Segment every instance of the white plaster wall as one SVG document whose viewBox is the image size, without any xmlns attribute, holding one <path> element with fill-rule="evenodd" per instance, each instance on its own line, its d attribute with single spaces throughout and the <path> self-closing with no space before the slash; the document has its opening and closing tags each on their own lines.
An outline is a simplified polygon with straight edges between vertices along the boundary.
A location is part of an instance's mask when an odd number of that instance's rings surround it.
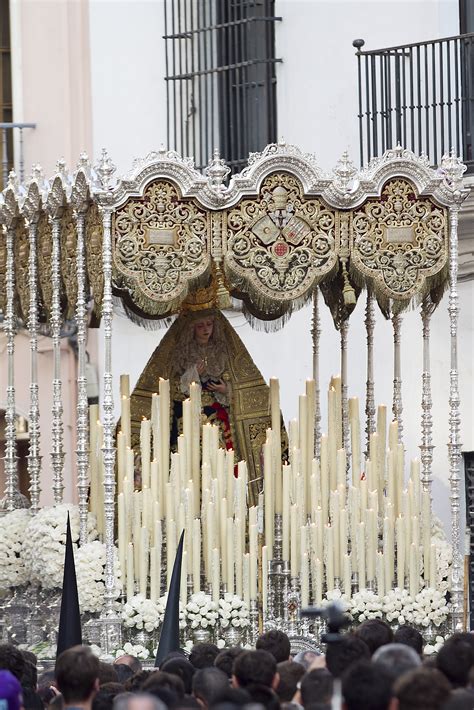
<svg viewBox="0 0 474 710">
<path fill-rule="evenodd" d="M 98 156 L 103 147 L 107 148 L 120 173 L 130 169 L 134 158 L 144 156 L 150 151 L 159 148 L 162 143 L 166 143 L 166 91 L 165 80 L 164 13 L 163 0 L 89 0 L 90 31 L 92 79 L 93 137 L 94 155 Z"/>
<path fill-rule="evenodd" d="M 25 175 L 29 174 L 33 163 L 41 164 L 47 176 L 52 174 L 58 158 L 64 157 L 70 167 L 75 166 L 81 151 L 92 152 L 91 132 L 90 60 L 88 25 L 88 0 L 77 0 L 71 2 L 44 0 L 11 0 L 10 5 L 14 122 L 36 122 L 37 128 L 24 130 Z M 16 143 L 17 169 L 19 151 Z"/>
<path fill-rule="evenodd" d="M 357 61 L 352 41 L 357 38 L 365 39 L 364 50 L 380 48 L 450 36 L 459 33 L 459 17 L 458 0 L 276 0 L 275 13 L 284 19 L 276 25 L 276 55 L 284 60 L 277 67 L 278 136 L 308 151 L 315 153 L 322 168 L 331 169 L 343 151 L 347 149 L 355 163 L 359 163 Z"/>
</svg>

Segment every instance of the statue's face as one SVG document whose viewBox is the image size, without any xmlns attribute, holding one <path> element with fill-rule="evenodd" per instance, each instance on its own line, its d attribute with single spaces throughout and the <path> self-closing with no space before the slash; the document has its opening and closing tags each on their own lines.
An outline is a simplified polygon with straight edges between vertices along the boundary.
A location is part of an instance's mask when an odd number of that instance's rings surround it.
<svg viewBox="0 0 474 710">
<path fill-rule="evenodd" d="M 194 336 L 196 341 L 200 344 L 207 344 L 213 332 L 214 320 L 211 316 L 207 318 L 204 318 L 195 322 L 194 327 Z"/>
</svg>

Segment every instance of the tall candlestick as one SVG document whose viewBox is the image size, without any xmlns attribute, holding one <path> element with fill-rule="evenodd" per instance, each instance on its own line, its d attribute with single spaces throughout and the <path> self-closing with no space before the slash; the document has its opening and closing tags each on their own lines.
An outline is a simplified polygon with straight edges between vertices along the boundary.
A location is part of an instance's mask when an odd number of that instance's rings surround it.
<svg viewBox="0 0 474 710">
<path fill-rule="evenodd" d="M 192 562 L 193 566 L 193 589 L 195 593 L 199 592 L 201 589 L 201 578 L 200 580 L 201 572 L 201 524 L 199 519 L 194 519 L 193 524 L 192 533 L 193 537 L 192 541 L 193 549 L 193 558 Z"/>
<path fill-rule="evenodd" d="M 338 438 L 337 428 L 336 393 L 335 389 L 331 387 L 328 392 L 328 448 L 329 472 L 330 490 L 334 490 L 337 486 L 336 471 L 336 463 L 338 444 L 337 446 Z"/>
<path fill-rule="evenodd" d="M 283 483 L 283 503 L 282 526 L 282 554 L 283 560 L 290 561 L 290 495 L 291 473 L 291 466 L 287 465 L 283 465 L 282 473 Z"/>
<path fill-rule="evenodd" d="M 216 547 L 212 551 L 212 581 L 211 585 L 212 591 L 212 598 L 215 603 L 218 603 L 220 595 L 220 566 L 219 551 Z"/>
<path fill-rule="evenodd" d="M 283 498 L 282 493 L 282 483 L 281 438 L 281 422 L 280 405 L 279 382 L 277 378 L 273 377 L 270 380 L 270 400 L 271 422 L 271 427 L 273 434 L 272 442 L 273 448 L 273 458 L 275 470 L 275 513 L 280 514 L 282 513 Z"/>
<path fill-rule="evenodd" d="M 263 546 L 262 549 L 262 605 L 263 613 L 266 614 L 268 605 L 268 550 L 267 546 Z"/>
<path fill-rule="evenodd" d="M 127 601 L 130 601 L 134 594 L 134 553 L 133 544 L 129 542 L 128 547 L 128 551 L 126 560 L 127 580 L 126 578 L 127 586 L 126 585 L 127 592 Z"/>
<path fill-rule="evenodd" d="M 360 431 L 359 404 L 359 399 L 355 397 L 349 399 L 349 417 L 351 432 L 351 443 L 352 465 L 352 481 L 354 486 L 357 486 L 359 482 L 361 473 L 361 454 Z"/>
</svg>

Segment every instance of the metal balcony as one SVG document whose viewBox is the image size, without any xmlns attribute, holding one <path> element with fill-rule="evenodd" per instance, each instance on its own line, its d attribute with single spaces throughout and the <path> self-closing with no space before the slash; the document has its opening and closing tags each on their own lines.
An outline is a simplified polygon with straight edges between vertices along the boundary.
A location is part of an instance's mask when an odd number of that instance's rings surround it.
<svg viewBox="0 0 474 710">
<path fill-rule="evenodd" d="M 362 39 L 354 40 L 353 46 L 357 48 L 359 105 L 360 162 L 362 166 L 374 157 L 399 144 L 418 153 L 427 155 L 432 165 L 438 165 L 443 154 L 452 149 L 464 159 L 470 173 L 474 173 L 473 133 L 474 129 L 474 34 L 465 34 L 431 41 L 367 51 L 361 50 L 365 43 Z"/>
</svg>

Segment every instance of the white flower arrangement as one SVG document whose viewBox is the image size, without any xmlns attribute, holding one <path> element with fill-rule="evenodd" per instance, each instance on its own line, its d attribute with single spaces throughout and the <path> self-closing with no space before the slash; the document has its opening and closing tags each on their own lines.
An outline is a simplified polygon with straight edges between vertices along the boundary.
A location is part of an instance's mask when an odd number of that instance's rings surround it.
<svg viewBox="0 0 474 710">
<path fill-rule="evenodd" d="M 104 606 L 106 550 L 105 544 L 95 540 L 80 547 L 75 554 L 75 562 L 78 592 L 81 612 L 100 612 Z M 121 587 L 121 573 L 119 561 L 118 550 L 114 547 L 114 574 L 116 581 L 116 587 L 114 591 L 115 599 L 120 595 Z"/>
<path fill-rule="evenodd" d="M 213 602 L 211 596 L 203 592 L 199 592 L 192 595 L 186 606 L 186 612 L 188 621 L 192 629 L 213 627 L 216 625 L 219 614 L 217 604 Z"/>
<path fill-rule="evenodd" d="M 377 594 L 370 590 L 363 589 L 352 595 L 350 610 L 352 616 L 360 623 L 368 619 L 382 618 L 383 614 L 383 605 L 382 600 Z"/>
<path fill-rule="evenodd" d="M 29 510 L 25 509 L 19 509 L 10 512 L 0 518 L 0 589 L 5 589 L 19 586 L 28 582 L 28 576 L 21 553 L 26 528 L 31 520 L 31 514 Z"/>
<path fill-rule="evenodd" d="M 426 644 L 423 648 L 423 655 L 429 656 L 438 653 L 443 646 L 448 636 L 444 637 L 440 635 L 435 637 L 434 642 L 430 644 Z"/>
<path fill-rule="evenodd" d="M 130 643 L 125 643 L 122 648 L 118 649 L 115 653 L 115 658 L 125 655 L 131 655 L 135 657 L 140 659 L 145 660 L 149 658 L 150 654 L 149 650 L 145 647 L 141 645 L 134 645 Z"/>
<path fill-rule="evenodd" d="M 408 619 L 411 618 L 413 609 L 413 600 L 406 589 L 395 588 L 390 590 L 383 598 L 382 602 L 383 606 L 383 613 L 388 623 L 395 622 L 401 625 L 408 623 Z"/>
<path fill-rule="evenodd" d="M 67 516 L 68 510 L 70 515 L 72 541 L 76 550 L 79 537 L 79 507 L 68 504 L 58 504 L 54 506 L 42 508 L 30 521 L 25 531 L 21 552 L 28 580 L 39 584 L 45 589 L 61 588 L 63 579 Z M 97 535 L 94 516 L 88 515 L 88 539 L 93 540 Z"/>
<path fill-rule="evenodd" d="M 158 628 L 163 620 L 164 613 L 162 606 L 146 598 L 142 594 L 137 594 L 124 604 L 122 611 L 122 619 L 126 627 L 151 632 Z"/>
<path fill-rule="evenodd" d="M 240 597 L 229 593 L 225 593 L 223 598 L 219 599 L 218 606 L 218 611 L 220 627 L 224 630 L 230 626 L 237 628 L 244 628 L 248 626 L 250 622 L 249 617 L 249 610 L 247 605 Z"/>
<path fill-rule="evenodd" d="M 411 614 L 407 616 L 407 621 L 421 627 L 427 627 L 432 623 L 438 627 L 447 619 L 449 613 L 449 609 L 446 603 L 446 597 L 440 590 L 429 588 L 425 588 L 418 593 L 413 601 Z"/>
</svg>

